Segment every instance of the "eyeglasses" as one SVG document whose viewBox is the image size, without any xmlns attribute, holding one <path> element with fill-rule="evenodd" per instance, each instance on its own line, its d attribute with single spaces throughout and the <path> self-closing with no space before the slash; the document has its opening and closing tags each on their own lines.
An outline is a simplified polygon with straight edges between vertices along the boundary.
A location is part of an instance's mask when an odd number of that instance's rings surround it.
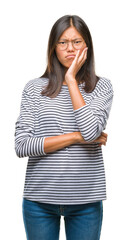
<svg viewBox="0 0 128 240">
<path fill-rule="evenodd" d="M 63 50 L 62 51 L 67 49 L 69 45 L 69 42 L 71 42 L 74 49 L 78 50 L 81 49 L 85 42 L 81 39 L 76 39 L 71 41 L 63 40 L 58 41 L 58 43 L 56 44 L 59 50 Z"/>
</svg>

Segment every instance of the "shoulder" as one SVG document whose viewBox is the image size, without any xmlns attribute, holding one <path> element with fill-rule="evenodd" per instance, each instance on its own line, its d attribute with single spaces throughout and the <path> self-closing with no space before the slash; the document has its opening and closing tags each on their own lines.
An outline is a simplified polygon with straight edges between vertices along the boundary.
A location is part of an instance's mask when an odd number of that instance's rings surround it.
<svg viewBox="0 0 128 240">
<path fill-rule="evenodd" d="M 113 93 L 113 88 L 112 83 L 110 79 L 104 77 L 100 77 L 98 81 L 94 90 L 95 91 L 98 93 L 98 92 L 102 93 L 100 92 L 106 93 L 104 92 L 112 91 Z"/>
<path fill-rule="evenodd" d="M 31 80 L 30 80 L 25 84 L 24 91 L 25 91 L 29 92 L 42 90 L 42 88 L 46 87 L 46 86 L 48 83 L 48 79 L 46 78 L 36 78 Z"/>
</svg>

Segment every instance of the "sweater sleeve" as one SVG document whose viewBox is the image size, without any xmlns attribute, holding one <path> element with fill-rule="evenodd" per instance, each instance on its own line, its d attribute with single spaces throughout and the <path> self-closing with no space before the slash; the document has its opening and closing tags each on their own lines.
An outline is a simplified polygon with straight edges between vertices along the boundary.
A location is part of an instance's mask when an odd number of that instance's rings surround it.
<svg viewBox="0 0 128 240">
<path fill-rule="evenodd" d="M 34 99 L 33 88 L 33 84 L 26 84 L 26 85 L 22 93 L 22 97 L 20 110 L 20 114 L 16 122 L 15 127 L 15 149 L 17 156 L 21 158 L 21 157 L 34 156 L 45 155 L 44 150 L 44 137 L 35 137 L 34 134 L 34 126 L 35 122 L 34 111 Z"/>
<path fill-rule="evenodd" d="M 105 80 L 99 83 L 94 91 L 94 96 L 90 104 L 87 104 L 80 108 L 76 110 L 74 110 L 75 117 L 80 131 L 85 141 L 90 142 L 96 139 L 100 136 L 102 131 L 106 128 L 106 126 L 110 111 L 112 103 L 113 97 L 113 89 L 110 80 L 105 79 Z"/>
</svg>

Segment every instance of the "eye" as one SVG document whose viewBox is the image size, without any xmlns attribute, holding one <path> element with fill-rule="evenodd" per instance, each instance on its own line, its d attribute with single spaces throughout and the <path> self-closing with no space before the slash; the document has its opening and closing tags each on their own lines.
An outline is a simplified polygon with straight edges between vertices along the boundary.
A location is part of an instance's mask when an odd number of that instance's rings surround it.
<svg viewBox="0 0 128 240">
<path fill-rule="evenodd" d="M 59 42 L 58 43 L 58 44 L 63 45 L 67 44 L 66 43 L 65 41 L 61 41 Z"/>
<path fill-rule="evenodd" d="M 75 40 L 74 43 L 77 44 L 81 44 L 83 42 L 79 40 Z"/>
</svg>

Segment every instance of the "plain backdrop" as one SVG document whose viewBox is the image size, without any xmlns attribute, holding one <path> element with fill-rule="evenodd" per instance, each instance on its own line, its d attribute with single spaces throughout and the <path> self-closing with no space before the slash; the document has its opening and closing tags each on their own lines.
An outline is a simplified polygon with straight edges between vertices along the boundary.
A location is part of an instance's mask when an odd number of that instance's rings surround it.
<svg viewBox="0 0 128 240">
<path fill-rule="evenodd" d="M 96 74 L 110 79 L 113 85 L 114 93 L 114 99 L 106 130 L 108 134 L 108 143 L 103 149 L 107 187 L 107 199 L 104 203 L 104 216 L 101 236 L 101 240 L 113 240 L 128 239 L 127 224 L 128 206 L 127 202 L 128 168 L 128 158 L 127 154 L 128 144 L 128 113 L 127 115 L 128 94 L 127 90 L 128 86 L 128 41 L 127 24 L 128 20 L 127 9 L 127 1 L 103 0 L 92 0 L 66 1 L 56 0 L 52 1 L 34 0 L 5 0 L 0 2 L 0 100 L 0 110 L 1 114 L 0 119 L 0 147 L 1 151 L 0 158 L 0 214 L 1 222 L 0 239 L 5 240 L 11 239 L 16 240 L 25 240 L 26 238 L 22 217 L 22 198 L 27 161 L 27 157 L 19 159 L 16 155 L 14 149 L 14 141 L 15 123 L 19 115 L 22 91 L 26 83 L 30 80 L 42 75 L 46 66 L 46 55 L 48 39 L 51 28 L 56 20 L 62 16 L 68 14 L 73 14 L 78 15 L 85 20 L 90 30 L 92 36 L 94 48 L 96 69 Z M 64 224 L 64 220 L 61 216 L 61 223 L 60 240 L 65 240 Z"/>
</svg>

